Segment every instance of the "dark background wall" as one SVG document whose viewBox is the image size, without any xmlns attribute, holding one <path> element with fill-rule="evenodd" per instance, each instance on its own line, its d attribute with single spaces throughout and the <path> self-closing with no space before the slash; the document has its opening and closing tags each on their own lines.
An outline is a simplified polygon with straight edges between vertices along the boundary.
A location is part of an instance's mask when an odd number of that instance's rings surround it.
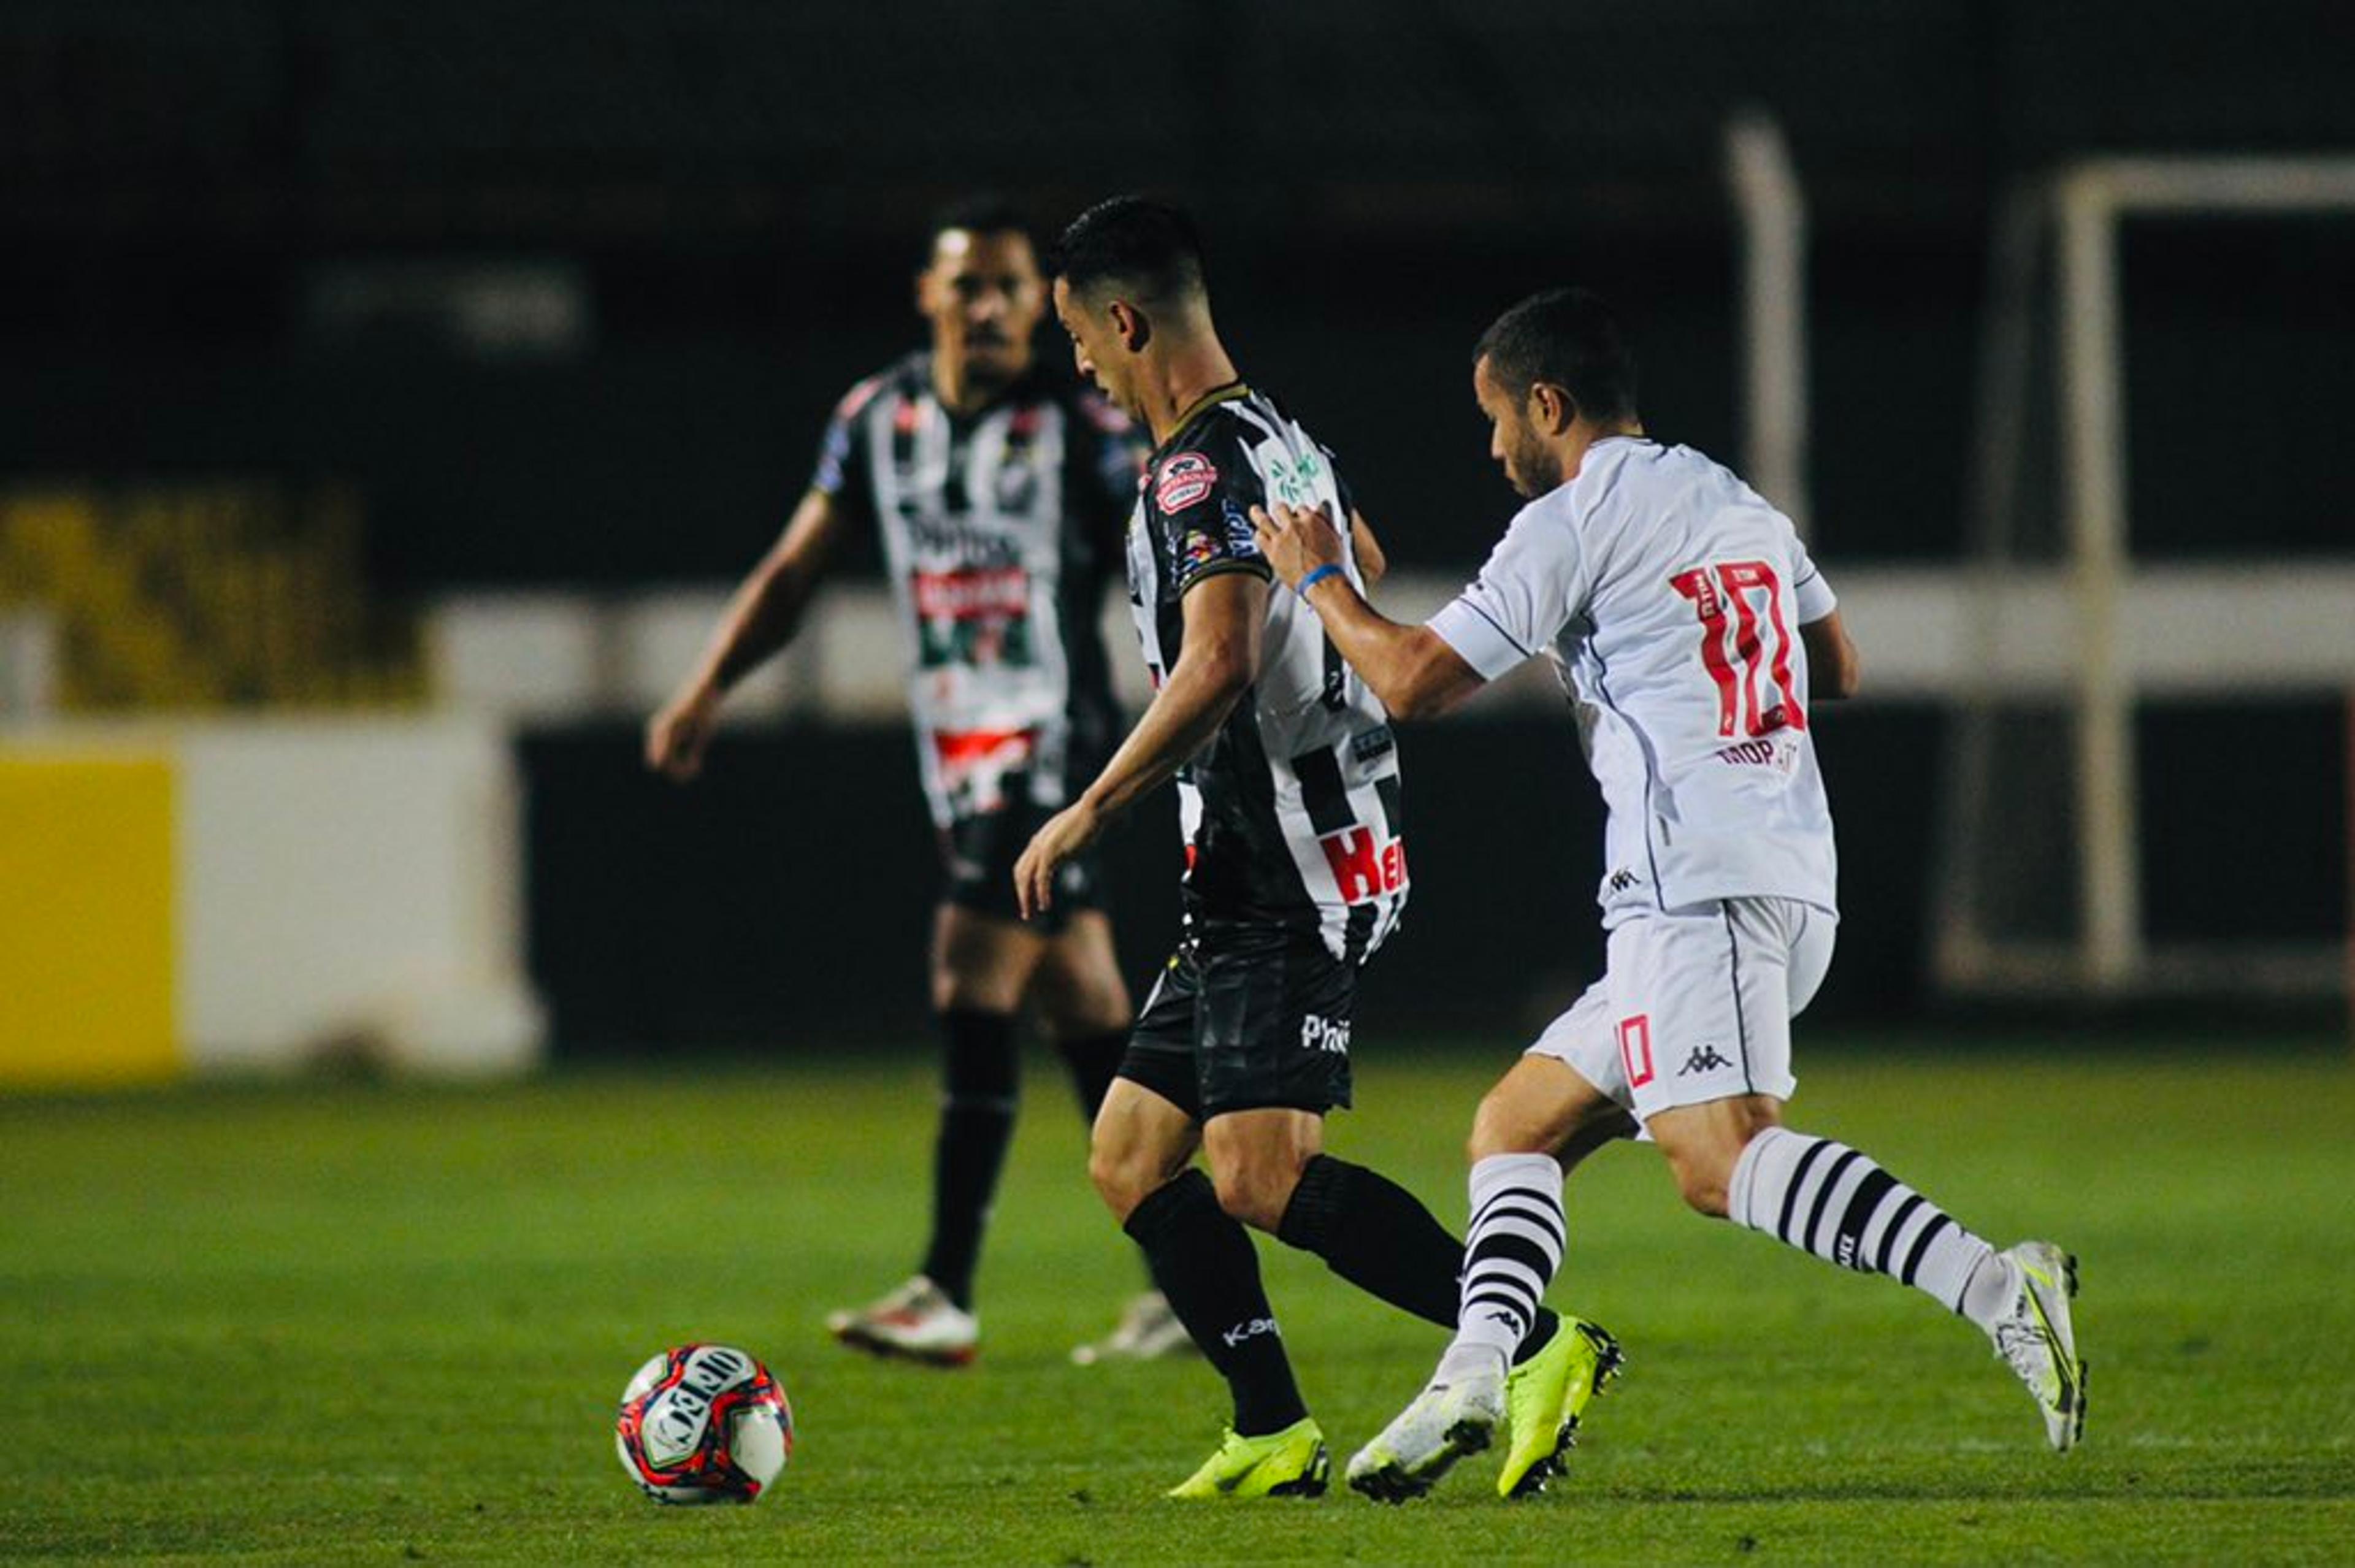
<svg viewBox="0 0 2355 1568">
<path fill-rule="evenodd" d="M 1468 393 L 1468 344 L 1515 297 L 1563 279 L 1598 286 L 1630 317 L 1656 432 L 1737 457 L 1739 323 L 1721 137 L 1729 115 L 1755 105 L 1784 124 L 1810 202 L 1815 545 L 1828 561 L 1949 560 L 1960 552 L 1991 213 L 2018 181 L 2094 152 L 2299 152 L 2355 149 L 2355 41 L 2339 0 L 2247 0 L 2231 10 L 2148 0 L 1872 0 L 1252 4 L 754 4 L 728 0 L 10 0 L 0 26 L 0 479 L 224 472 L 336 475 L 360 491 L 374 591 L 397 602 L 474 585 L 635 589 L 739 575 L 805 482 L 819 421 L 845 385 L 913 341 L 908 291 L 925 215 L 975 185 L 1010 191 L 1050 226 L 1112 190 L 1148 187 L 1189 203 L 1205 224 L 1223 326 L 1243 366 L 1337 447 L 1402 564 L 1468 568 L 1510 510 Z M 898 731 L 788 730 L 738 737 L 697 792 L 663 791 L 638 773 L 626 725 L 529 735 L 534 962 L 569 1042 L 771 1041 L 805 1018 L 916 1019 L 930 844 Z M 2350 546 L 2342 427 L 2355 402 L 2355 221 L 2134 222 L 2125 231 L 2136 549 L 2152 556 L 2298 556 Z M 1558 1001 L 1593 963 L 1593 810 L 1563 727 L 1507 720 L 1411 738 L 1418 887 L 1410 930 L 1370 980 L 1369 1014 L 1481 1030 Z M 2154 934 L 2318 934 L 2343 929 L 2347 732 L 2335 705 L 2154 709 L 2143 720 Z M 1851 911 L 1827 1012 L 1918 1007 L 1941 717 L 1868 708 L 1823 726 Z M 413 306 L 357 325 L 320 306 L 340 283 L 485 265 L 540 271 L 581 308 L 578 331 L 498 351 Z M 1122 840 L 1124 940 L 1137 966 L 1167 940 L 1169 834 L 1156 816 Z"/>
<path fill-rule="evenodd" d="M 2229 17 L 2181 2 L 1661 0 L 1646 5 L 1114 3 L 804 5 L 559 0 L 13 0 L 0 19 L 0 469 L 302 468 L 361 479 L 384 588 L 417 593 L 452 583 L 698 580 L 740 571 L 805 477 L 815 425 L 844 385 L 905 346 L 915 234 L 939 199 L 978 183 L 1012 190 L 1050 225 L 1110 190 L 1151 187 L 1192 203 L 1206 222 L 1223 318 L 1247 371 L 1307 412 L 1420 558 L 1476 559 L 1508 499 L 1485 464 L 1466 384 L 1466 346 L 1497 309 L 1537 286 L 1574 277 L 1611 294 L 1633 319 L 1656 430 L 1730 456 L 1738 443 L 1733 266 L 1721 143 L 1727 116 L 1754 104 L 1785 124 L 1811 202 L 1817 542 L 1833 557 L 1930 557 L 1956 549 L 1988 214 L 2014 179 L 2095 151 L 2262 152 L 2355 147 L 2355 48 L 2335 0 L 2250 0 Z M 2140 543 L 2158 550 L 2332 548 L 2346 541 L 2343 484 L 2314 461 L 2355 399 L 2355 222 L 2130 229 L 2134 455 Z M 341 267 L 547 262 L 580 283 L 588 326 L 569 352 L 488 358 L 395 319 L 378 336 L 322 332 L 310 302 Z M 2251 506 L 2236 467 L 2267 468 L 2264 503 Z"/>
<path fill-rule="evenodd" d="M 618 724 L 535 732 L 520 746 L 529 803 L 531 965 L 568 1051 L 783 1049 L 854 1035 L 907 1039 L 923 1029 L 923 957 L 937 861 L 902 731 L 795 726 L 723 737 L 703 778 L 685 791 L 649 777 L 638 764 L 635 728 Z M 1412 726 L 1403 734 L 1414 889 L 1405 926 L 1366 972 L 1363 1015 L 1369 1029 L 1511 1043 L 1561 1010 L 1602 967 L 1594 903 L 1602 817 L 1565 719 L 1522 716 Z M 2142 722 L 2147 837 L 2168 849 L 2149 856 L 2148 928 L 2158 940 L 2302 938 L 2345 929 L 2345 859 L 2309 847 L 2345 844 L 2345 723 L 2335 705 L 2155 711 Z M 1923 969 L 1944 719 L 1926 707 L 1828 709 L 1814 730 L 1839 823 L 1843 916 L 1838 959 L 1811 1017 L 1849 1022 L 1918 1015 L 1935 1005 Z M 1107 849 L 1122 958 L 1139 996 L 1176 936 L 1177 829 L 1166 795 L 1117 827 Z M 2218 752 L 2282 758 L 2286 773 L 2205 764 Z M 2057 907 L 2069 872 L 2055 864 L 2047 881 Z"/>
<path fill-rule="evenodd" d="M 904 733 L 879 729 L 788 728 L 724 740 L 705 778 L 685 792 L 649 778 L 637 765 L 634 731 L 618 726 L 535 734 L 522 747 L 531 804 L 533 972 L 557 1008 L 557 1036 L 574 1051 L 791 1046 L 800 1034 L 904 1036 L 923 1027 L 923 949 L 936 868 Z M 1366 972 L 1363 1015 L 1369 1028 L 1508 1041 L 1560 1012 L 1601 966 L 1593 891 L 1600 870 L 1601 813 L 1565 720 L 1523 719 L 1411 729 L 1403 739 L 1414 889 L 1405 926 Z M 1855 910 L 1826 1013 L 1875 1016 L 1910 1000 L 1923 912 L 1912 886 L 1928 848 L 1927 789 L 1937 720 L 1926 711 L 1853 713 L 1826 747 L 1828 767 L 1870 756 L 1898 808 L 1857 813 L 1844 842 L 1846 895 Z M 1115 923 L 1125 967 L 1140 994 L 1175 940 L 1178 846 L 1174 812 L 1166 795 L 1118 827 L 1109 847 Z"/>
</svg>

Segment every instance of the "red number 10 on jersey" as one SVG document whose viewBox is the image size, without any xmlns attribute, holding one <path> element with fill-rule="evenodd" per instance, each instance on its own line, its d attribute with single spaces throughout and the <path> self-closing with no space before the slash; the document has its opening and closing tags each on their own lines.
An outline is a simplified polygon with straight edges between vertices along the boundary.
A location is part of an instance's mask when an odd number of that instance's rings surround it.
<svg viewBox="0 0 2355 1568">
<path fill-rule="evenodd" d="M 1762 561 L 1736 561 L 1690 569 L 1669 579 L 1674 591 L 1693 603 L 1702 626 L 1701 658 L 1718 694 L 1718 734 L 1732 738 L 1738 720 L 1744 734 L 1754 738 L 1783 729 L 1806 730 L 1806 718 L 1794 686 L 1791 669 L 1791 639 L 1783 613 L 1780 578 L 1771 566 Z M 1766 706 L 1761 706 L 1760 672 L 1765 668 L 1774 688 Z"/>
</svg>

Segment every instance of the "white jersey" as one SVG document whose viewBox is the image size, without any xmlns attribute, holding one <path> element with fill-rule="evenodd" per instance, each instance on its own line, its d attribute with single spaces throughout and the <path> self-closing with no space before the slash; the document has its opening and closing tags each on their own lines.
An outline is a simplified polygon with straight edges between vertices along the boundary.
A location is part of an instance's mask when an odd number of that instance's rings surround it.
<svg viewBox="0 0 2355 1568">
<path fill-rule="evenodd" d="M 1604 876 L 1598 895 L 1609 926 L 1638 909 L 1669 910 L 1725 897 L 1781 896 L 1836 911 L 1836 858 L 1831 820 L 1808 728 L 1806 658 L 1796 628 L 1831 613 L 1837 601 L 1787 519 L 1730 471 L 1696 452 L 1630 436 L 1595 443 L 1573 479 L 1519 511 L 1476 581 L 1428 623 L 1482 677 L 1492 679 L 1542 651 L 1550 655 L 1577 709 L 1582 745 L 1607 806 Z"/>
</svg>

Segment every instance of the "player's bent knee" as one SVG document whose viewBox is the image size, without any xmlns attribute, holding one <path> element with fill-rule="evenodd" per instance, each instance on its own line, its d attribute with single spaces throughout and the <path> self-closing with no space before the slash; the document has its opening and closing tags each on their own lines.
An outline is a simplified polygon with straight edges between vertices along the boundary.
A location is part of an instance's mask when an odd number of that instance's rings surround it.
<svg viewBox="0 0 2355 1568">
<path fill-rule="evenodd" d="M 1494 1156 L 1529 1153 L 1552 1154 L 1564 1136 L 1558 1116 L 1536 1114 L 1523 1097 L 1500 1088 L 1485 1096 L 1476 1111 L 1466 1144 L 1466 1155 L 1472 1164 Z"/>
<path fill-rule="evenodd" d="M 1278 1228 L 1294 1187 L 1297 1184 L 1297 1171 L 1281 1172 L 1261 1166 L 1213 1171 L 1213 1184 L 1221 1210 L 1242 1224 L 1272 1233 Z"/>
<path fill-rule="evenodd" d="M 1114 1151 L 1097 1149 L 1091 1152 L 1088 1171 L 1093 1188 L 1115 1217 L 1123 1221 L 1162 1182 L 1150 1177 L 1143 1162 Z"/>
<path fill-rule="evenodd" d="M 1729 1215 L 1728 1187 L 1725 1182 L 1697 1179 L 1684 1179 L 1680 1177 L 1680 1190 L 1687 1204 L 1698 1213 L 1709 1218 L 1724 1219 Z"/>
<path fill-rule="evenodd" d="M 1695 1211 L 1708 1217 L 1724 1219 L 1729 1213 L 1729 1194 L 1733 1158 L 1719 1157 L 1715 1149 L 1698 1153 L 1671 1154 L 1668 1158 L 1683 1200 Z"/>
<path fill-rule="evenodd" d="M 1174 1163 L 1147 1141 L 1104 1136 L 1101 1123 L 1089 1148 L 1088 1173 L 1092 1184 L 1115 1217 L 1124 1221 L 1134 1210 L 1183 1168 L 1183 1157 Z"/>
</svg>

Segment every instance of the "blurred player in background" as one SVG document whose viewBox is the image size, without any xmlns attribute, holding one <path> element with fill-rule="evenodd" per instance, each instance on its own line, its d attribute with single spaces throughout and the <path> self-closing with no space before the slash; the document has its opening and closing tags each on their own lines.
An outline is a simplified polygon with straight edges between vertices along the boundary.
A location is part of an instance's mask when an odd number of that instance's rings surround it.
<svg viewBox="0 0 2355 1568">
<path fill-rule="evenodd" d="M 1408 893 L 1400 759 L 1382 708 L 1342 664 L 1292 592 L 1273 592 L 1248 510 L 1269 499 L 1328 507 L 1351 522 L 1327 571 L 1359 587 L 1380 573 L 1380 556 L 1327 452 L 1266 397 L 1241 382 L 1213 326 L 1194 227 L 1181 212 L 1138 197 L 1115 197 L 1083 213 L 1063 234 L 1055 260 L 1054 303 L 1082 370 L 1156 441 L 1128 538 L 1129 592 L 1156 697 L 1099 776 L 1040 829 L 1015 869 L 1026 913 L 1050 919 L 1060 903 L 1061 869 L 1086 853 L 1113 816 L 1175 779 L 1186 846 L 1183 938 L 1146 1005 L 1094 1129 L 1091 1175 L 1124 1229 L 1145 1248 L 1177 1314 L 1231 1388 L 1234 1418 L 1218 1451 L 1170 1496 L 1190 1498 L 1321 1494 L 1330 1468 L 1325 1442 L 1296 1386 L 1246 1224 L 1322 1258 L 1341 1277 L 1442 1327 L 1455 1325 L 1463 1248 L 1414 1197 L 1376 1172 L 1322 1153 L 1323 1116 L 1351 1103 L 1350 1044 L 1358 969 L 1396 924 Z M 1511 1348 L 1516 1403 L 1544 1410 L 1507 1463 L 1509 1490 L 1541 1483 L 1578 1412 L 1617 1359 L 1607 1335 L 1536 1310 Z M 1199 1147 L 1210 1171 L 1189 1167 Z"/>
<path fill-rule="evenodd" d="M 1010 868 L 1033 830 L 1101 766 L 1119 729 L 1098 622 L 1142 454 L 1126 419 L 1089 390 L 1043 375 L 1033 355 L 1046 290 L 1024 219 L 1002 201 L 975 197 L 937 219 L 915 295 L 932 343 L 850 389 L 827 426 L 815 478 L 776 544 L 741 585 L 693 672 L 646 728 L 647 764 L 681 782 L 698 774 L 727 691 L 792 637 L 845 531 L 879 528 L 904 635 L 920 772 L 940 843 L 944 880 L 930 950 L 931 997 L 944 1050 L 944 1093 L 934 1157 L 931 1239 L 916 1275 L 870 1306 L 830 1317 L 834 1334 L 856 1348 L 946 1366 L 970 1361 L 977 1348 L 974 1278 L 1003 1161 L 1012 1135 L 1018 1093 L 1017 1014 L 1030 1006 L 1069 1067 L 1085 1114 L 1093 1119 L 1124 1045 L 1131 1000 L 1117 966 L 1096 860 L 1081 857 L 1061 871 L 1054 916 L 1026 925 L 1017 918 Z M 1077 1360 L 1186 1350 L 1188 1339 L 1157 1292 L 1135 1298 L 1109 1339 L 1074 1351 Z"/>
<path fill-rule="evenodd" d="M 1347 571 L 1349 544 L 1311 504 L 1283 497 L 1256 518 L 1262 549 L 1392 713 L 1436 715 L 1534 656 L 1552 657 L 1574 701 L 1589 762 L 1607 804 L 1606 867 L 1599 896 L 1608 933 L 1607 974 L 1546 1030 L 1482 1102 L 1471 1137 L 1471 1218 L 1457 1335 L 1423 1393 L 1349 1465 L 1350 1484 L 1382 1497 L 1419 1492 L 1504 1417 L 1508 1359 L 1562 1257 L 1564 1166 L 1634 1120 L 1659 1145 L 1689 1205 L 1848 1269 L 1894 1276 L 1980 1327 L 2037 1399 L 2052 1448 L 2072 1447 L 2084 1421 L 2083 1367 L 2073 1350 L 2074 1260 L 2041 1241 L 1998 1251 L 1858 1150 L 1781 1125 L 1792 1089 L 1790 1024 L 1827 974 L 1838 923 L 1832 823 L 1809 732 L 1809 698 L 1851 695 L 1859 667 L 1830 590 L 1787 519 L 1727 470 L 1691 450 L 1650 441 L 1637 418 L 1635 365 L 1606 307 L 1583 290 L 1554 290 L 1523 301 L 1492 325 L 1476 349 L 1475 390 L 1508 480 L 1527 498 L 1475 582 L 1423 626 L 1391 624 L 1365 603 Z"/>
</svg>

